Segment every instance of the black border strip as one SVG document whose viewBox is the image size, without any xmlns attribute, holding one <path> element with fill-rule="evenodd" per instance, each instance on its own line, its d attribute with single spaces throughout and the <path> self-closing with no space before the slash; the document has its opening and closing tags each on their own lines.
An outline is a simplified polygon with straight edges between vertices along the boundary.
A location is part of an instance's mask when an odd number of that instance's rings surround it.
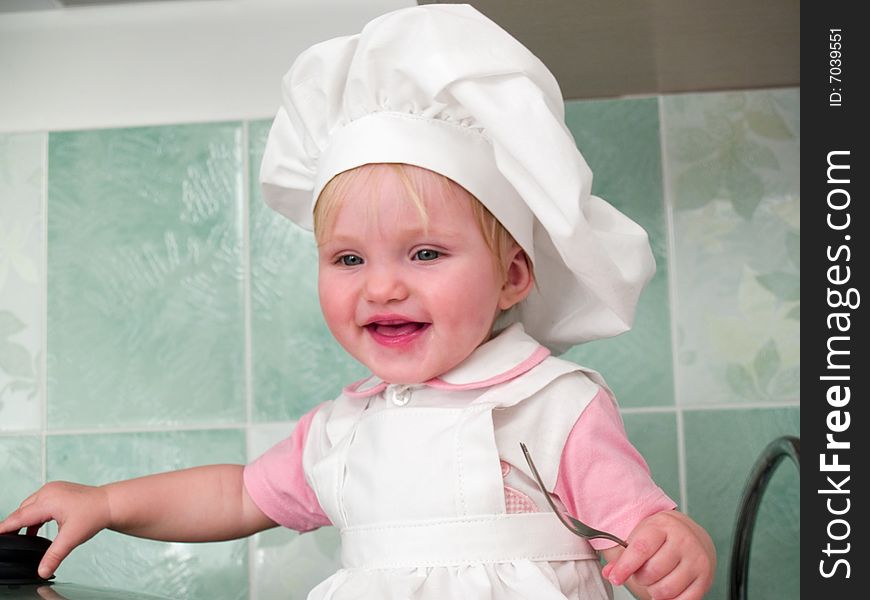
<svg viewBox="0 0 870 600">
<path fill-rule="evenodd" d="M 865 598 L 863 577 L 869 541 L 863 524 L 868 502 L 859 488 L 867 489 L 869 476 L 858 455 L 868 453 L 861 435 L 868 431 L 866 418 L 868 367 L 862 347 L 867 346 L 866 306 L 870 299 L 863 284 L 867 270 L 866 238 L 870 233 L 868 205 L 867 114 L 870 108 L 866 91 L 868 24 L 857 15 L 861 3 L 806 1 L 801 9 L 801 98 L 802 156 L 801 173 L 803 262 L 807 272 L 802 274 L 804 315 L 802 323 L 802 427 L 803 467 L 801 475 L 801 583 L 805 597 Z"/>
</svg>

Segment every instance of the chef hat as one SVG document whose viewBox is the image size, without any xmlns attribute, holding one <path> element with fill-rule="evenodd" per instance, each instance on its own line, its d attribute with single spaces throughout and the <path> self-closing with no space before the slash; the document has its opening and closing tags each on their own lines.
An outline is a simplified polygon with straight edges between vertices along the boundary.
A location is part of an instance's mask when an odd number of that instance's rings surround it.
<svg viewBox="0 0 870 600">
<path fill-rule="evenodd" d="M 577 343 L 615 335 L 630 329 L 638 296 L 656 269 L 645 230 L 590 191 L 592 175 L 564 122 L 564 104 L 557 82 L 543 63 L 513 37 L 469 5 L 424 5 L 394 11 L 370 21 L 359 34 L 324 41 L 301 53 L 283 80 L 282 103 L 267 140 L 260 176 L 266 203 L 304 228 L 312 229 L 314 203 L 329 180 L 340 172 L 369 163 L 408 163 L 445 175 L 473 194 L 506 227 L 534 263 L 537 286 L 513 312 L 529 334 L 558 354 Z"/>
</svg>

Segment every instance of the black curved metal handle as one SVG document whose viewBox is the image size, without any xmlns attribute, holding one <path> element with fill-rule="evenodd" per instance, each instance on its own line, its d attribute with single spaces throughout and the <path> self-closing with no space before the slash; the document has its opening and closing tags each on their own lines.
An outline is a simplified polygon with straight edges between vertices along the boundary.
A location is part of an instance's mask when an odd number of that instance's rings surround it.
<svg viewBox="0 0 870 600">
<path fill-rule="evenodd" d="M 766 446 L 754 465 L 743 493 L 736 526 L 734 543 L 732 549 L 730 568 L 730 590 L 729 597 L 733 600 L 746 600 L 747 596 L 750 550 L 757 515 L 763 495 L 776 468 L 785 457 L 792 459 L 800 474 L 800 438 L 793 436 L 783 436 L 774 440 Z"/>
</svg>

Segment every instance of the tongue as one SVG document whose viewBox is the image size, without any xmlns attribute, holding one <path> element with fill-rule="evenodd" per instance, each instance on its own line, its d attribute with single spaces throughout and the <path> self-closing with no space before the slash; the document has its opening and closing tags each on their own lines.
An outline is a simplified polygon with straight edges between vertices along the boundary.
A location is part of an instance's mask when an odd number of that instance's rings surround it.
<svg viewBox="0 0 870 600">
<path fill-rule="evenodd" d="M 405 335 L 408 335 L 417 331 L 422 327 L 421 323 L 412 322 L 393 325 L 376 324 L 375 328 L 376 332 L 381 335 L 389 337 L 397 337 Z"/>
</svg>

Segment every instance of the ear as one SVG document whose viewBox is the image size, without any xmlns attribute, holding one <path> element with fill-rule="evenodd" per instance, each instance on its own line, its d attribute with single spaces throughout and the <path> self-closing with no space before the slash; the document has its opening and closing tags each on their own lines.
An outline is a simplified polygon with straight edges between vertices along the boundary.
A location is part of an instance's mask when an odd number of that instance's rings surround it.
<svg viewBox="0 0 870 600">
<path fill-rule="evenodd" d="M 531 263 L 524 250 L 516 244 L 509 255 L 510 259 L 507 269 L 504 283 L 501 290 L 498 307 L 502 310 L 506 310 L 524 300 L 529 294 L 534 284 Z"/>
</svg>

